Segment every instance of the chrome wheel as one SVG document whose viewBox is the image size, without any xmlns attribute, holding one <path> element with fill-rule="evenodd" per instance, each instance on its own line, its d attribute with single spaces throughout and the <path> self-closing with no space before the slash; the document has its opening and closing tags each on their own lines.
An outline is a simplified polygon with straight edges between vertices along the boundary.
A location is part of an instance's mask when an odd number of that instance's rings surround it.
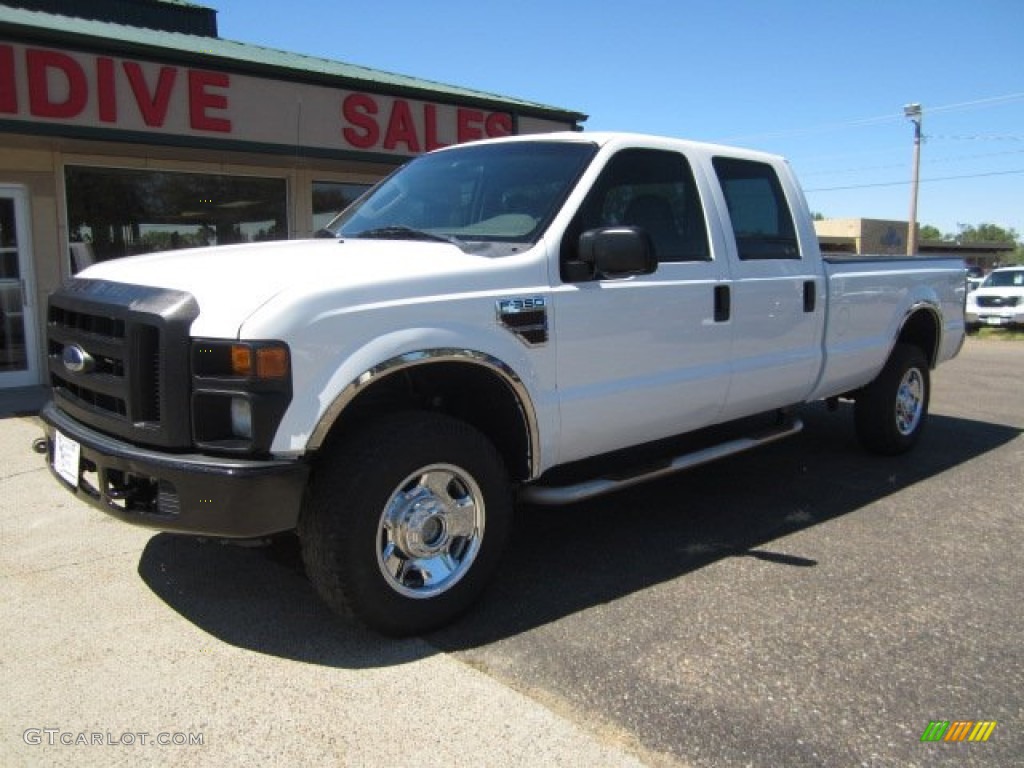
<svg viewBox="0 0 1024 768">
<path fill-rule="evenodd" d="M 924 411 L 925 395 L 925 383 L 919 368 L 910 368 L 904 375 L 899 386 L 895 403 L 896 425 L 897 429 L 902 436 L 910 436 L 918 427 Z"/>
<path fill-rule="evenodd" d="M 496 571 L 513 519 L 511 485 L 501 456 L 489 439 L 471 425 L 441 413 L 415 412 L 385 414 L 330 445 L 317 461 L 298 526 L 305 570 L 318 594 L 341 615 L 354 615 L 372 628 L 387 635 L 402 636 L 430 631 L 454 619 L 473 604 Z"/>
<path fill-rule="evenodd" d="M 389 499 L 379 519 L 377 559 L 380 569 L 390 587 L 404 596 L 417 599 L 434 597 L 450 589 L 469 571 L 481 547 L 485 524 L 484 494 L 473 478 L 457 466 L 446 464 L 435 464 L 423 468 L 407 477 Z"/>
<path fill-rule="evenodd" d="M 927 358 L 919 347 L 900 342 L 894 347 L 889 359 L 876 379 L 856 393 L 855 420 L 858 436 L 867 450 L 884 455 L 897 455 L 910 450 L 919 439 L 926 422 L 930 395 L 930 383 Z"/>
</svg>

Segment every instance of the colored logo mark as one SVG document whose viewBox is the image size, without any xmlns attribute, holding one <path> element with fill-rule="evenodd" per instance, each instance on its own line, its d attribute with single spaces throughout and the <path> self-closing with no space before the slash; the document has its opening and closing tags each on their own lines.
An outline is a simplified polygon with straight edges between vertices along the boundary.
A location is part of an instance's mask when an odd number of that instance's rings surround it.
<svg viewBox="0 0 1024 768">
<path fill-rule="evenodd" d="M 984 742 L 988 740 L 997 725 L 997 721 L 930 721 L 927 727 L 921 736 L 920 741 L 925 742 L 936 742 L 940 741 L 949 742 Z"/>
</svg>

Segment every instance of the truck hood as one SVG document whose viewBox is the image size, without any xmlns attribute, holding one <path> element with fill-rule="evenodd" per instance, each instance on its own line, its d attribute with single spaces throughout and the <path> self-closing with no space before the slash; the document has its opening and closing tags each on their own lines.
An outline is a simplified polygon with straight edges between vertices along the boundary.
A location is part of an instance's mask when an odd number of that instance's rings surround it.
<svg viewBox="0 0 1024 768">
<path fill-rule="evenodd" d="M 321 294 L 326 288 L 355 292 L 361 300 L 374 300 L 373 293 L 393 294 L 397 286 L 427 279 L 436 280 L 448 275 L 462 275 L 462 279 L 493 264 L 493 259 L 465 252 L 448 243 L 396 240 L 317 240 L 279 241 L 166 252 L 113 260 L 97 264 L 80 273 L 77 277 L 173 289 L 190 293 L 200 306 L 200 315 L 191 328 L 194 336 L 235 336 L 246 319 L 281 292 L 308 291 Z"/>
</svg>

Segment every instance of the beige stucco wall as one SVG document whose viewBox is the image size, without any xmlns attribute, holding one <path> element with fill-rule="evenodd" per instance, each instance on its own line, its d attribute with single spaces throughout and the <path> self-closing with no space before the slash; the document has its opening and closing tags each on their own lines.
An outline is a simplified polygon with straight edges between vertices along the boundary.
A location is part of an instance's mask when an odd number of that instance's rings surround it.
<svg viewBox="0 0 1024 768">
<path fill-rule="evenodd" d="M 833 237 L 852 238 L 856 246 L 856 252 L 862 254 L 904 254 L 906 250 L 907 237 L 909 229 L 908 223 L 904 221 L 876 220 L 871 219 L 827 219 L 815 222 L 815 229 L 818 237 Z"/>
</svg>

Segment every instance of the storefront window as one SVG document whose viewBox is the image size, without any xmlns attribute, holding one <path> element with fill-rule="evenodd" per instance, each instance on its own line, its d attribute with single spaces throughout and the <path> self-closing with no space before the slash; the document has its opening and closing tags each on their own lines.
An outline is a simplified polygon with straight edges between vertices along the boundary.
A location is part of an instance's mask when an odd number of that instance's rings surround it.
<svg viewBox="0 0 1024 768">
<path fill-rule="evenodd" d="M 27 364 L 24 333 L 22 275 L 20 270 L 18 234 L 16 224 L 15 199 L 0 196 L 0 371 L 23 370 Z"/>
<path fill-rule="evenodd" d="M 72 273 L 93 262 L 152 252 L 193 247 L 283 239 L 287 238 L 287 185 L 285 179 L 69 166 L 65 170 Z"/>
<path fill-rule="evenodd" d="M 315 232 L 324 227 L 339 213 L 353 202 L 372 185 L 366 184 L 331 182 L 313 182 L 312 200 L 313 204 L 313 231 Z"/>
</svg>

